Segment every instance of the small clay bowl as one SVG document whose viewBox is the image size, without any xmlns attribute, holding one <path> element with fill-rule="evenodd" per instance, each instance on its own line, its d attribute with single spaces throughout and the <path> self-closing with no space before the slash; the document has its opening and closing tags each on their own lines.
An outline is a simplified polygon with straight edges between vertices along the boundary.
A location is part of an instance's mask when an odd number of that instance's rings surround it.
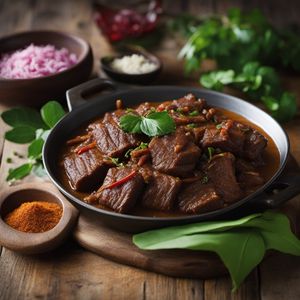
<svg viewBox="0 0 300 300">
<path fill-rule="evenodd" d="M 133 84 L 148 84 L 152 83 L 161 71 L 162 69 L 162 64 L 160 60 L 155 56 L 147 52 L 140 52 L 136 51 L 136 52 L 125 53 L 125 54 L 114 56 L 106 56 L 101 59 L 101 65 L 102 69 L 108 76 L 117 81 Z M 150 72 L 141 74 L 130 74 L 122 72 L 117 71 L 111 67 L 112 61 L 116 58 L 121 58 L 127 55 L 131 55 L 136 54 L 143 55 L 147 59 L 152 62 L 156 65 L 156 69 Z"/>
<path fill-rule="evenodd" d="M 11 105 L 40 106 L 44 103 L 50 100 L 55 100 L 64 101 L 65 92 L 70 88 L 75 86 L 87 80 L 91 73 L 93 66 L 93 57 L 90 45 L 82 39 L 73 35 L 61 32 L 44 30 L 42 31 L 30 31 L 14 34 L 0 39 L 0 56 L 23 48 L 33 43 L 35 45 L 45 45 L 50 44 L 59 49 L 64 48 L 77 55 L 78 60 L 76 64 L 64 71 L 51 75 L 37 78 L 25 79 L 10 79 L 0 78 L 0 102 Z"/>
<path fill-rule="evenodd" d="M 25 254 L 33 254 L 46 252 L 53 249 L 63 242 L 67 236 L 71 231 L 77 220 L 78 214 L 77 209 L 70 204 L 59 192 L 52 184 L 39 184 L 37 188 L 37 183 L 26 183 L 8 189 L 1 193 L 0 198 L 0 244 L 5 247 L 11 250 Z M 50 230 L 42 233 L 28 233 L 16 230 L 4 222 L 5 216 L 23 203 L 32 201 L 45 201 L 59 204 L 63 209 L 62 217 L 57 225 Z"/>
</svg>

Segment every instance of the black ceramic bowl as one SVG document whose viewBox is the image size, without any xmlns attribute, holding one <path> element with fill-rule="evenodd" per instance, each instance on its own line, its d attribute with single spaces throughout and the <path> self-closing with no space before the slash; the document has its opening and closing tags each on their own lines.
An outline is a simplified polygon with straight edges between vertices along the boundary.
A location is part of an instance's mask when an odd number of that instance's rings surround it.
<svg viewBox="0 0 300 300">
<path fill-rule="evenodd" d="M 235 97 L 213 91 L 189 87 L 163 86 L 155 86 L 116 90 L 111 93 L 95 97 L 91 95 L 104 89 L 116 89 L 116 86 L 109 81 L 104 81 L 100 79 L 94 79 L 70 90 L 67 92 L 68 104 L 70 111 L 52 130 L 44 146 L 43 153 L 43 159 L 45 167 L 52 181 L 69 200 L 80 209 L 81 213 L 89 214 L 90 218 L 96 218 L 101 220 L 109 226 L 128 232 L 139 232 L 149 229 L 167 226 L 184 224 L 214 219 L 220 219 L 238 217 L 256 211 L 276 207 L 300 192 L 299 173 L 291 176 L 280 176 L 285 166 L 289 151 L 289 143 L 287 135 L 279 124 L 271 117 L 263 111 L 251 104 Z M 209 105 L 224 108 L 239 114 L 260 127 L 272 138 L 280 153 L 280 165 L 273 177 L 254 193 L 227 207 L 214 211 L 197 215 L 163 218 L 146 217 L 121 214 L 97 208 L 82 201 L 67 190 L 60 181 L 58 174 L 58 150 L 81 126 L 94 118 L 102 115 L 106 112 L 115 109 L 115 99 L 122 99 L 124 106 L 132 106 L 150 99 L 158 102 L 181 97 L 191 92 L 197 97 L 206 99 Z M 274 195 L 270 192 L 274 187 L 281 190 Z M 90 94 L 90 101 L 86 102 L 84 98 Z"/>
<path fill-rule="evenodd" d="M 155 79 L 161 71 L 162 69 L 162 64 L 160 60 L 155 56 L 151 54 L 143 52 L 144 53 L 138 52 L 130 52 L 132 53 L 127 53 L 123 55 L 113 56 L 107 56 L 102 58 L 101 61 L 101 66 L 104 72 L 111 78 L 117 81 L 134 84 L 148 84 L 154 81 Z M 116 58 L 121 58 L 125 56 L 126 55 L 133 55 L 131 54 L 136 54 L 143 55 L 146 59 L 150 61 L 156 65 L 156 69 L 150 72 L 141 74 L 130 74 L 117 71 L 111 67 L 111 65 L 112 61 Z"/>
</svg>

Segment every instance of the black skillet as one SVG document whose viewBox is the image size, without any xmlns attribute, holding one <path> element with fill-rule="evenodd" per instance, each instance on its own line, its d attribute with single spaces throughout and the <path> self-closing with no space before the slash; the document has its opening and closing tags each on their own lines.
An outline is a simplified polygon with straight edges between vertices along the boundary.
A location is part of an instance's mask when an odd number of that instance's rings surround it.
<svg viewBox="0 0 300 300">
<path fill-rule="evenodd" d="M 149 229 L 215 219 L 236 218 L 246 214 L 271 208 L 275 208 L 300 193 L 300 173 L 282 175 L 289 153 L 289 140 L 283 129 L 276 121 L 263 111 L 251 104 L 235 97 L 209 90 L 189 87 L 165 86 L 133 87 L 115 85 L 110 81 L 97 78 L 70 89 L 67 93 L 68 107 L 70 111 L 52 130 L 44 146 L 43 153 L 44 164 L 50 178 L 59 189 L 78 209 L 84 213 L 100 219 L 107 225 L 120 230 L 130 232 L 140 232 Z M 115 109 L 115 99 L 122 99 L 125 107 L 129 107 L 145 101 L 162 101 L 181 97 L 188 93 L 193 93 L 197 97 L 206 99 L 209 105 L 220 107 L 240 114 L 263 129 L 274 141 L 280 153 L 280 165 L 276 173 L 265 185 L 252 194 L 229 206 L 218 210 L 203 214 L 179 217 L 146 217 L 121 214 L 97 208 L 84 202 L 70 193 L 61 183 L 57 174 L 59 150 L 72 135 L 83 125 L 94 118 L 101 116 L 106 112 Z M 275 188 L 278 193 L 272 193 Z M 100 97 L 99 92 L 103 92 Z"/>
</svg>

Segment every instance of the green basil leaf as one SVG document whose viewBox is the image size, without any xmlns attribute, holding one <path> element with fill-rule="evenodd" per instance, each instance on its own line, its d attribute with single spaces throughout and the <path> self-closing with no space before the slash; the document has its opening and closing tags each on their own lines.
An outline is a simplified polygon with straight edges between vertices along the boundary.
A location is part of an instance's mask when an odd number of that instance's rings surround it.
<svg viewBox="0 0 300 300">
<path fill-rule="evenodd" d="M 272 115 L 278 120 L 283 122 L 291 120 L 296 114 L 297 112 L 297 103 L 295 95 L 286 92 L 285 94 L 284 92 L 279 101 L 279 107 L 277 111 L 275 111 Z"/>
<path fill-rule="evenodd" d="M 142 121 L 142 117 L 141 116 L 129 113 L 130 114 L 123 115 L 120 119 L 119 121 L 121 129 L 125 131 L 125 132 L 136 133 L 142 133 L 140 126 Z"/>
<path fill-rule="evenodd" d="M 168 134 L 175 131 L 176 127 L 175 123 L 174 121 L 166 111 L 162 111 L 164 112 L 156 112 L 150 113 L 147 117 L 143 117 L 140 126 L 142 132 L 147 135 L 151 137 L 154 136 L 158 136 Z"/>
<path fill-rule="evenodd" d="M 210 88 L 218 90 L 222 90 L 223 86 L 223 85 L 227 85 L 232 83 L 234 82 L 235 72 L 232 70 L 228 70 L 224 71 L 223 70 L 219 71 L 213 71 L 205 74 L 201 76 L 200 81 L 201 85 L 202 85 L 207 88 Z"/>
<path fill-rule="evenodd" d="M 43 121 L 41 117 L 37 111 L 33 109 L 29 108 L 23 108 L 19 107 L 21 108 L 14 108 L 10 110 L 6 111 L 1 114 L 1 116 L 4 122 L 13 127 L 21 127 L 25 126 L 35 128 L 35 129 L 40 128 L 47 128 L 46 124 Z"/>
<path fill-rule="evenodd" d="M 41 114 L 42 118 L 47 125 L 51 128 L 55 126 L 55 125 L 65 114 L 65 112 L 60 103 L 59 103 L 55 101 L 50 101 L 44 105 L 41 109 Z"/>
<path fill-rule="evenodd" d="M 26 176 L 29 175 L 32 169 L 32 164 L 30 163 L 26 163 L 15 169 L 10 170 L 9 173 L 9 174 L 6 179 L 8 181 L 15 179 L 16 180 L 21 179 Z"/>
<path fill-rule="evenodd" d="M 33 159 L 40 158 L 42 154 L 42 149 L 44 144 L 44 140 L 42 138 L 38 138 L 31 143 L 28 148 L 28 157 Z"/>
<path fill-rule="evenodd" d="M 49 130 L 37 129 L 35 133 L 35 138 L 37 139 L 42 138 L 45 142 L 47 138 L 51 131 L 49 128 Z"/>
<path fill-rule="evenodd" d="M 261 98 L 263 102 L 268 109 L 268 110 L 272 112 L 273 110 L 274 112 L 277 111 L 279 108 L 279 104 L 278 100 L 270 96 L 264 96 Z"/>
<path fill-rule="evenodd" d="M 13 142 L 22 144 L 31 142 L 32 141 L 35 139 L 35 129 L 32 127 L 27 126 L 23 126 L 21 127 L 16 127 L 11 130 L 6 132 L 5 135 L 5 139 L 6 139 Z"/>
<path fill-rule="evenodd" d="M 42 162 L 38 162 L 40 163 L 37 163 L 33 166 L 32 171 L 36 176 L 41 177 L 45 177 L 47 176 L 47 172 L 45 170 Z"/>
</svg>

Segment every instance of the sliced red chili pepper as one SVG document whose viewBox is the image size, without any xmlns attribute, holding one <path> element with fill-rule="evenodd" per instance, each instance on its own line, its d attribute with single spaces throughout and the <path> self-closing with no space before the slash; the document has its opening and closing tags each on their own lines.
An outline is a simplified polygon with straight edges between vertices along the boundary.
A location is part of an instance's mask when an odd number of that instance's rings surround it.
<svg viewBox="0 0 300 300">
<path fill-rule="evenodd" d="M 88 151 L 89 150 L 95 147 L 96 147 L 96 141 L 93 142 L 82 147 L 76 150 L 77 155 L 78 154 L 81 154 Z"/>
<path fill-rule="evenodd" d="M 111 189 L 118 186 L 123 184 L 125 183 L 135 176 L 137 172 L 138 171 L 134 170 L 133 171 L 123 178 L 117 181 L 105 186 L 103 186 L 97 191 L 100 192 L 105 189 Z"/>
</svg>

